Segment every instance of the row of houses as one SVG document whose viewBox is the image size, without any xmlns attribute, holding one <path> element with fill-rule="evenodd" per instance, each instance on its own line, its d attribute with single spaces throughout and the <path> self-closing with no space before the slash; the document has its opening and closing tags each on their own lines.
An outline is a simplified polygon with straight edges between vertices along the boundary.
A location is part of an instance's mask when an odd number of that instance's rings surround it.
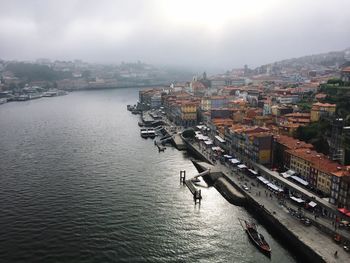
<svg viewBox="0 0 350 263">
<path fill-rule="evenodd" d="M 339 206 L 344 206 L 350 208 L 350 188 L 349 181 L 350 175 L 348 167 L 339 164 L 331 160 L 326 156 L 315 151 L 312 145 L 295 139 L 291 136 L 300 125 L 305 125 L 313 121 L 317 121 L 324 116 L 328 117 L 334 115 L 336 109 L 335 105 L 317 102 L 312 105 L 311 113 L 295 112 L 293 105 L 278 104 L 271 107 L 271 114 L 264 114 L 264 105 L 252 106 L 253 101 L 248 101 L 247 96 L 241 97 L 242 88 L 231 88 L 223 95 L 213 95 L 197 96 L 185 89 L 174 89 L 162 90 L 156 89 L 140 92 L 140 100 L 155 106 L 163 106 L 168 118 L 177 124 L 187 127 L 194 126 L 200 122 L 206 123 L 216 144 L 229 154 L 238 156 L 243 160 L 250 160 L 268 167 L 285 171 L 290 170 L 311 188 L 328 197 L 330 202 Z M 192 89 L 203 89 L 202 85 L 192 85 Z M 258 89 L 257 95 L 261 94 Z"/>
<path fill-rule="evenodd" d="M 301 179 L 305 181 L 310 188 L 316 190 L 329 198 L 329 202 L 340 207 L 350 207 L 350 167 L 341 165 L 323 154 L 315 151 L 312 145 L 295 139 L 288 136 L 279 135 L 274 136 L 273 151 L 273 165 L 274 165 L 285 170 L 289 169 L 293 173 L 297 174 Z"/>
</svg>

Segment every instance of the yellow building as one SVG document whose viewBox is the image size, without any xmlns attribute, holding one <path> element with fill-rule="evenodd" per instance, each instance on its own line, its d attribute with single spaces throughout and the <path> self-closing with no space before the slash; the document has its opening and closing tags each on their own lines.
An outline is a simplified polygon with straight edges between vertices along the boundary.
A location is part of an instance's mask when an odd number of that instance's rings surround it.
<svg viewBox="0 0 350 263">
<path fill-rule="evenodd" d="M 211 99 L 208 97 L 203 97 L 201 100 L 201 109 L 204 111 L 209 111 L 211 108 Z"/>
<path fill-rule="evenodd" d="M 328 172 L 320 171 L 319 169 L 317 179 L 317 189 L 328 195 L 331 193 L 331 184 L 332 178 L 331 174 L 327 173 Z"/>
<path fill-rule="evenodd" d="M 301 150 L 304 151 L 304 149 L 300 149 L 300 151 L 294 150 L 288 151 L 290 154 L 290 169 L 294 170 L 296 172 L 303 177 L 308 181 L 310 173 L 310 162 L 302 157 L 300 152 Z M 311 151 L 307 150 L 305 151 L 309 152 Z"/>
<path fill-rule="evenodd" d="M 196 124 L 197 122 L 197 111 L 199 103 L 197 102 L 182 102 L 180 105 L 180 119 L 181 125 L 187 126 L 191 126 Z"/>
<path fill-rule="evenodd" d="M 336 104 L 321 103 L 317 102 L 319 103 L 314 103 L 311 110 L 311 114 L 310 118 L 311 122 L 317 122 L 320 118 L 322 116 L 329 116 L 334 115 L 334 114 L 336 110 Z"/>
<path fill-rule="evenodd" d="M 287 151 L 290 155 L 290 168 L 296 172 L 302 177 L 313 187 L 320 191 L 326 195 L 331 195 L 332 173 L 336 172 L 339 168 L 339 164 L 331 160 L 324 155 L 315 151 L 309 149 L 303 148 L 296 149 L 288 150 Z"/>
</svg>

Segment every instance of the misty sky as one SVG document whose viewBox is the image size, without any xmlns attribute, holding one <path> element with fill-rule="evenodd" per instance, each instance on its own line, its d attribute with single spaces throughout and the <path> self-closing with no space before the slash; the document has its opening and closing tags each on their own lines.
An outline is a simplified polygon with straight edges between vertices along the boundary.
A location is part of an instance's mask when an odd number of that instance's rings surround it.
<svg viewBox="0 0 350 263">
<path fill-rule="evenodd" d="M 122 61 L 141 61 L 158 65 L 172 65 L 190 67 L 194 69 L 212 69 L 216 68 L 229 69 L 247 64 L 252 67 L 282 59 L 335 50 L 342 50 L 350 46 L 350 0 L 171 0 L 59 0 L 55 1 L 45 0 L 40 1 L 28 0 L 0 0 L 0 58 L 5 59 L 31 60 L 38 58 L 46 58 L 67 60 L 82 59 L 89 62 L 108 63 L 118 63 Z"/>
</svg>

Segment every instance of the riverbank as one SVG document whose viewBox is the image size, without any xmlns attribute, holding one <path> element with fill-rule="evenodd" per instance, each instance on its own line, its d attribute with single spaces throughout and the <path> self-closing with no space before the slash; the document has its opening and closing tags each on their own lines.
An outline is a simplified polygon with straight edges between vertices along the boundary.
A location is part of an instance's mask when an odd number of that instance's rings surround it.
<svg viewBox="0 0 350 263">
<path fill-rule="evenodd" d="M 302 224 L 292 216 L 290 214 L 287 206 L 280 203 L 276 196 L 254 180 L 243 175 L 224 164 L 217 163 L 213 164 L 216 170 L 220 170 L 227 179 L 236 187 L 240 188 L 243 182 L 250 187 L 248 191 L 242 191 L 246 198 L 245 207 L 250 212 L 263 223 L 267 226 L 268 229 L 298 257 L 298 259 L 304 262 L 348 262 L 350 259 L 350 255 L 346 252 L 337 244 L 332 241 L 331 237 L 314 226 L 306 226 Z M 202 149 L 191 143 L 186 141 L 190 150 L 209 162 L 209 156 L 204 153 Z M 219 187 L 218 191 L 222 193 L 225 198 L 226 194 Z M 335 251 L 337 251 L 337 257 L 334 256 Z"/>
</svg>

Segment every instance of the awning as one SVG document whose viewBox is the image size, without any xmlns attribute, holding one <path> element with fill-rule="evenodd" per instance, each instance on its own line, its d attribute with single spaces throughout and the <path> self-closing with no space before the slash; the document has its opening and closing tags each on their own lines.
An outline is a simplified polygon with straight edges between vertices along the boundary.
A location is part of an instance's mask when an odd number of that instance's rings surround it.
<svg viewBox="0 0 350 263">
<path fill-rule="evenodd" d="M 344 214 L 350 213 L 350 211 L 345 208 L 338 208 L 338 211 Z"/>
<path fill-rule="evenodd" d="M 287 178 L 294 175 L 296 172 L 292 170 L 289 170 L 283 173 L 280 174 L 285 178 Z"/>
<path fill-rule="evenodd" d="M 249 169 L 248 170 L 248 171 L 255 175 L 259 174 L 254 170 L 250 169 Z"/>
<path fill-rule="evenodd" d="M 291 178 L 303 185 L 306 186 L 309 184 L 308 182 L 302 179 L 297 176 L 291 176 Z"/>
<path fill-rule="evenodd" d="M 212 145 L 214 143 L 210 140 L 208 140 L 203 142 L 207 145 Z"/>
<path fill-rule="evenodd" d="M 237 159 L 232 159 L 230 160 L 232 164 L 237 164 L 241 162 Z"/>
<path fill-rule="evenodd" d="M 224 152 L 224 151 L 221 147 L 215 146 L 211 148 L 213 149 L 211 150 L 215 151 L 219 151 Z"/>
<path fill-rule="evenodd" d="M 283 190 L 275 185 L 271 183 L 267 184 L 267 186 L 276 191 L 283 192 Z"/>
<path fill-rule="evenodd" d="M 204 135 L 199 134 L 195 136 L 198 140 L 204 140 L 202 141 L 209 140 L 209 137 L 208 136 L 204 136 Z"/>
<path fill-rule="evenodd" d="M 237 166 L 240 170 L 241 169 L 247 168 L 247 166 L 243 164 L 241 164 Z"/>
<path fill-rule="evenodd" d="M 217 135 L 214 137 L 221 143 L 225 143 L 225 140 L 219 136 Z"/>
<path fill-rule="evenodd" d="M 258 176 L 257 179 L 263 183 L 265 184 L 269 184 L 270 182 L 268 180 L 261 176 Z"/>
<path fill-rule="evenodd" d="M 303 199 L 292 196 L 290 196 L 290 200 L 291 199 L 299 203 L 301 203 L 305 202 Z"/>
<path fill-rule="evenodd" d="M 280 174 L 285 178 L 287 178 L 291 176 L 289 175 L 285 172 Z"/>
<path fill-rule="evenodd" d="M 311 201 L 307 204 L 311 207 L 315 207 L 317 204 L 315 202 Z"/>
</svg>

